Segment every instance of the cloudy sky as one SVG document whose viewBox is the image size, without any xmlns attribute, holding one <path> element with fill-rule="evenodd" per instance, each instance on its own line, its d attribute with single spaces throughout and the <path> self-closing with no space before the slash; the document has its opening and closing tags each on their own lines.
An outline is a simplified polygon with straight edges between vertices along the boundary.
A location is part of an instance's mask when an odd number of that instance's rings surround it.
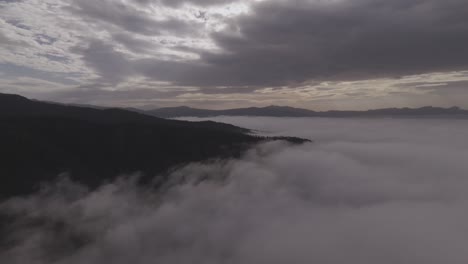
<svg viewBox="0 0 468 264">
<path fill-rule="evenodd" d="M 321 110 L 334 109 L 360 109 L 427 105 L 468 107 L 468 1 L 462 0 L 189 0 L 0 0 L 0 92 L 14 93 L 45 100 L 113 106 L 156 107 L 183 105 L 215 109 L 250 106 L 287 105 Z"/>
</svg>

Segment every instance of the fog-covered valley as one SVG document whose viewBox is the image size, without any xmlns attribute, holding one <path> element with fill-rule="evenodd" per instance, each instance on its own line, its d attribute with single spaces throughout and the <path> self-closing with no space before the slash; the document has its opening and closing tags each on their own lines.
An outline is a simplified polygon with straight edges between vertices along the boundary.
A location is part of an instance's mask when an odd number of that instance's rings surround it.
<svg viewBox="0 0 468 264">
<path fill-rule="evenodd" d="M 468 0 L 46 0 L 0 0 L 0 264 L 441 264 L 468 264 Z"/>
<path fill-rule="evenodd" d="M 137 263 L 198 263 L 259 264 L 263 263 L 412 264 L 466 263 L 468 256 L 468 143 L 467 139 L 468 123 L 462 120 L 412 119 L 355 119 L 219 117 L 210 119 L 256 130 L 258 134 L 306 137 L 314 142 L 298 145 L 278 141 L 255 145 L 239 159 L 221 160 L 205 163 L 194 163 L 174 171 L 169 176 L 170 181 L 157 192 L 134 184 L 135 175 L 122 175 L 121 179 L 92 190 L 63 179 L 31 196 L 14 198 L 2 203 L 0 209 L 14 219 L 5 231 L 8 235 L 0 253 L 0 263 Z"/>
</svg>

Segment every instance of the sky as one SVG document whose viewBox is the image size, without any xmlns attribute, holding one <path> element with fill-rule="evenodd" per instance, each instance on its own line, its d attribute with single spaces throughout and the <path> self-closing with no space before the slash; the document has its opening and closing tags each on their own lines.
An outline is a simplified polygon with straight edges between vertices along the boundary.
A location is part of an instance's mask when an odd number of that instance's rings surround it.
<svg viewBox="0 0 468 264">
<path fill-rule="evenodd" d="M 286 105 L 317 110 L 343 109 L 358 110 L 386 107 L 453 106 L 468 108 L 468 10 L 468 1 L 462 0 L 174 0 L 0 0 L 0 92 L 20 94 L 31 98 L 68 103 L 149 108 L 184 105 L 201 108 L 220 109 L 251 106 Z"/>
</svg>

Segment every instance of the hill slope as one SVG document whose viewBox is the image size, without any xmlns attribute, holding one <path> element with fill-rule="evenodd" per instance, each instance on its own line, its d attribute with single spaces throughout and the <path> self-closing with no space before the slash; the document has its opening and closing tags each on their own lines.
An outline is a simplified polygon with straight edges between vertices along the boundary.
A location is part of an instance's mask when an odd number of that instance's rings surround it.
<svg viewBox="0 0 468 264">
<path fill-rule="evenodd" d="M 32 192 L 41 182 L 54 179 L 59 173 L 68 172 L 73 179 L 90 186 L 95 186 L 103 181 L 112 179 L 120 174 L 140 171 L 147 176 L 143 181 L 176 165 L 213 158 L 223 158 L 237 156 L 251 144 L 257 143 L 267 139 L 246 134 L 248 130 L 230 125 L 212 122 L 189 122 L 163 119 L 120 109 L 96 109 L 32 101 L 20 96 L 0 94 L 0 175 L 1 179 L 0 198 Z M 289 141 L 300 143 L 302 139 L 284 138 Z"/>
</svg>

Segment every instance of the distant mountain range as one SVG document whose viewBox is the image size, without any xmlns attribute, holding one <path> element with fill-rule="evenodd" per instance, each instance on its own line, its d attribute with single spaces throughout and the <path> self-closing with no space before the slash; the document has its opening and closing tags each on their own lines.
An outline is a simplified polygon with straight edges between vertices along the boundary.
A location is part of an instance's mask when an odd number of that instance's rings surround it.
<svg viewBox="0 0 468 264">
<path fill-rule="evenodd" d="M 279 117 L 335 117 L 339 118 L 348 117 L 432 117 L 436 116 L 441 117 L 447 117 L 468 118 L 468 110 L 464 110 L 457 107 L 445 108 L 427 106 L 419 108 L 390 108 L 361 111 L 324 111 L 322 112 L 305 109 L 282 106 L 255 107 L 219 110 L 198 109 L 182 106 L 180 107 L 172 107 L 162 108 L 145 111 L 145 113 L 155 116 L 165 118 L 188 117 L 202 117 L 225 116 L 256 116 Z"/>
<path fill-rule="evenodd" d="M 61 173 L 69 173 L 72 179 L 91 187 L 96 186 L 104 181 L 111 180 L 122 174 L 143 172 L 142 182 L 148 181 L 156 175 L 162 175 L 169 169 L 186 163 L 216 158 L 224 158 L 237 157 L 251 145 L 267 140 L 286 140 L 296 144 L 308 141 L 303 139 L 285 137 L 269 138 L 251 135 L 247 129 L 216 122 L 190 122 L 164 119 L 121 109 L 101 109 L 35 101 L 16 95 L 0 94 L 0 199 L 14 195 L 27 194 L 37 189 L 40 183 L 53 180 Z"/>
</svg>

